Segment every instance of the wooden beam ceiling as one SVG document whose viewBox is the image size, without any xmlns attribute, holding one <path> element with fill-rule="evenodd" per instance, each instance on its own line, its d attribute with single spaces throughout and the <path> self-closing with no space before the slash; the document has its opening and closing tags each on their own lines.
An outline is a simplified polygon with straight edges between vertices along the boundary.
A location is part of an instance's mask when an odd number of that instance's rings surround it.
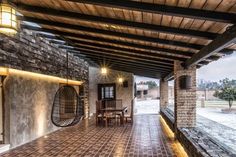
<svg viewBox="0 0 236 157">
<path fill-rule="evenodd" d="M 143 36 L 132 34 L 116 32 L 111 31 L 87 27 L 72 24 L 68 24 L 61 22 L 57 22 L 46 20 L 39 19 L 35 18 L 19 17 L 19 19 L 30 22 L 33 22 L 38 24 L 50 26 L 54 27 L 70 29 L 71 30 L 80 31 L 98 34 L 99 35 L 105 35 L 115 37 L 124 38 L 138 41 L 155 43 L 158 44 L 163 44 L 176 46 L 194 49 L 198 50 L 202 48 L 204 45 L 195 44 L 178 41 L 169 40 L 165 39 L 151 37 Z M 63 31 L 59 31 L 54 29 L 47 28 L 43 28 L 45 31 L 52 32 L 59 35 L 69 36 L 73 37 L 77 37 L 77 34 Z M 30 29 L 38 29 L 31 26 Z M 28 26 L 23 26 L 26 27 Z"/>
<path fill-rule="evenodd" d="M 106 24 L 132 28 L 146 30 L 156 32 L 160 32 L 178 35 L 182 35 L 194 37 L 207 39 L 209 40 L 213 40 L 218 34 L 216 33 L 206 32 L 195 30 L 185 29 L 181 28 L 177 28 L 151 24 L 128 21 L 110 18 L 102 17 L 102 18 L 98 16 L 89 15 L 78 13 L 67 11 L 59 10 L 51 8 L 42 7 L 29 5 L 23 4 L 19 4 L 18 2 L 17 7 L 18 9 L 23 11 L 27 11 L 33 13 L 38 13 L 53 16 L 67 18 L 71 19 L 80 20 L 98 23 L 102 23 Z"/>
<path fill-rule="evenodd" d="M 106 35 L 114 37 L 125 38 L 138 41 L 154 43 L 158 44 L 162 44 L 175 46 L 193 49 L 199 50 L 205 46 L 203 45 L 189 43 L 178 41 L 163 39 L 151 37 L 142 36 L 133 34 L 131 34 L 116 32 L 105 30 L 93 28 L 80 26 L 79 25 L 69 24 L 58 22 L 57 22 L 35 18 L 27 17 L 17 17 L 21 20 L 32 22 L 39 24 L 44 25 L 61 28 L 65 28 L 71 30 L 93 33 L 102 35 Z M 23 25 L 23 28 L 31 29 L 32 30 L 50 32 L 61 36 L 65 36 L 79 38 L 81 37 L 81 34 L 77 33 L 72 33 L 65 31 L 60 31 L 50 28 L 40 28 L 31 26 Z M 223 50 L 218 53 L 226 54 L 232 51 L 231 49 L 223 49 Z M 115 44 L 119 44 L 117 39 L 117 43 Z M 182 51 L 183 53 L 187 52 Z M 193 52 L 188 52 L 188 53 L 192 53 Z M 181 54 L 181 50 L 180 53 Z"/>
<path fill-rule="evenodd" d="M 70 49 L 72 50 L 76 50 L 84 53 L 86 52 L 88 54 L 98 54 L 102 57 L 110 56 L 115 57 L 118 59 L 120 58 L 125 59 L 126 59 L 126 61 L 132 60 L 136 61 L 140 61 L 142 62 L 156 64 L 158 66 L 168 67 L 172 67 L 173 66 L 173 62 L 171 61 L 166 61 L 166 62 L 162 60 L 156 60 L 158 59 L 151 60 L 143 57 L 139 57 L 135 56 L 127 55 L 116 53 L 111 53 L 108 51 L 100 51 L 89 49 L 82 48 L 78 47 L 74 48 L 76 49 Z M 60 47 L 63 48 L 63 47 L 64 46 Z M 68 47 L 67 49 L 69 49 Z"/>
<path fill-rule="evenodd" d="M 91 60 L 96 59 L 101 61 L 100 64 L 107 64 L 112 66 L 113 63 L 119 63 L 133 66 L 146 68 L 147 69 L 155 71 L 160 71 L 158 70 L 165 72 L 171 71 L 174 69 L 171 67 L 162 68 L 164 67 L 158 67 L 157 65 L 153 66 L 137 62 L 129 61 L 131 60 L 127 61 L 127 60 L 125 61 L 121 59 L 118 59 L 113 57 L 105 56 L 105 57 L 95 54 L 88 54 L 81 52 L 79 53 L 75 53 L 76 56 L 80 56 L 86 54 L 86 58 L 91 59 Z M 68 52 L 72 52 L 74 51 L 70 51 Z"/>
<path fill-rule="evenodd" d="M 101 43 L 93 43 L 80 40 L 78 40 L 75 44 L 79 46 L 81 48 L 88 48 L 95 49 L 101 51 L 106 50 L 110 51 L 114 53 L 120 52 L 120 53 L 136 55 L 136 56 L 155 59 L 162 59 L 164 61 L 177 60 L 184 61 L 188 58 L 185 57 L 180 57 L 168 55 L 166 55 L 150 52 L 132 49 L 107 45 L 105 45 Z M 187 57 L 189 58 L 191 57 Z"/>
<path fill-rule="evenodd" d="M 184 65 L 186 68 L 192 65 L 203 62 L 204 59 L 219 51 L 223 49 L 227 46 L 235 42 L 236 42 L 236 25 L 235 25 L 233 26 L 232 26 L 221 35 L 220 35 L 214 40 L 206 46 L 203 48 L 191 58 L 187 60 L 184 64 Z"/>
<path fill-rule="evenodd" d="M 187 8 L 172 6 L 157 4 L 140 2 L 127 0 L 64 0 L 67 1 L 90 4 L 103 6 L 106 7 L 116 8 L 129 10 L 145 12 L 149 13 L 162 14 L 173 16 L 185 17 L 188 18 L 206 20 L 221 22 L 228 23 L 236 23 L 236 14 L 234 13 L 229 13 L 221 12 L 206 10 L 201 9 Z"/>
</svg>

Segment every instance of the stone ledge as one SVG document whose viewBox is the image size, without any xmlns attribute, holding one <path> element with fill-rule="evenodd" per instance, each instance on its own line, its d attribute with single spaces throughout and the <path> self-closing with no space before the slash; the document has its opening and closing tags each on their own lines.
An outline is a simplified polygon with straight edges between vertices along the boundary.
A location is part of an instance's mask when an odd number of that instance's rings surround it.
<svg viewBox="0 0 236 157">
<path fill-rule="evenodd" d="M 225 147 L 222 146 L 220 142 L 211 137 L 205 132 L 203 131 L 199 128 L 178 128 L 177 130 L 176 137 L 183 146 L 190 157 L 236 157 L 236 154 L 235 154 Z M 167 108 L 161 110 L 160 113 L 165 120 L 173 132 L 174 130 L 174 112 Z"/>
</svg>

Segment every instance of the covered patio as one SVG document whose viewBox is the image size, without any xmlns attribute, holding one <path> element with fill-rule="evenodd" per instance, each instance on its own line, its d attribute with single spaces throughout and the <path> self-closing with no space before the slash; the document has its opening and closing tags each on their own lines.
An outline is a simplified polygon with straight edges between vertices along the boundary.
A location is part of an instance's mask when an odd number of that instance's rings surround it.
<svg viewBox="0 0 236 157">
<path fill-rule="evenodd" d="M 128 0 L 22 0 L 2 0 L 0 4 L 0 115 L 0 142 L 12 149 L 2 156 L 164 156 L 234 156 L 231 151 L 222 147 L 215 142 L 205 143 L 200 141 L 212 141 L 209 137 L 201 137 L 196 127 L 196 69 L 219 59 L 223 56 L 232 54 L 236 48 L 236 6 L 235 0 L 141 0 L 134 1 Z M 160 79 L 160 115 L 141 115 L 133 116 L 133 107 L 136 95 L 135 75 Z M 114 117 L 119 117 L 121 125 L 103 127 L 95 124 L 95 119 L 108 122 L 107 112 L 115 111 Z M 168 84 L 169 80 L 174 80 L 174 112 L 168 111 Z M 107 101 L 121 102 L 120 108 L 108 109 Z M 67 86 L 73 87 L 73 92 L 70 96 L 65 89 L 62 96 L 58 91 Z M 124 123 L 125 113 L 131 118 L 131 123 Z M 66 102 L 69 96 L 75 98 L 69 102 Z M 71 116 L 75 118 L 70 121 L 64 120 Z M 72 104 L 71 108 L 66 108 L 67 104 Z M 99 104 L 104 108 L 98 108 Z M 61 105 L 64 100 L 64 106 Z"/>
</svg>

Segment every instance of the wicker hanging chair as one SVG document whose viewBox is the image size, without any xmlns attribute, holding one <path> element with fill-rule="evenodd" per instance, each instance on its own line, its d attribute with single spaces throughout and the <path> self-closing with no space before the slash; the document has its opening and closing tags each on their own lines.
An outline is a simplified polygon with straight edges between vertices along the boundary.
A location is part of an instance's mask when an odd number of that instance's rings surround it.
<svg viewBox="0 0 236 157">
<path fill-rule="evenodd" d="M 73 86 L 67 85 L 63 85 L 65 86 L 60 87 L 55 96 L 54 99 L 51 117 L 53 124 L 59 127 L 65 127 L 72 126 L 78 123 L 83 117 L 83 105 L 80 103 L 78 95 L 76 91 Z"/>
<path fill-rule="evenodd" d="M 55 95 L 52 110 L 51 115 L 51 119 L 53 124 L 59 127 L 65 127 L 72 126 L 80 122 L 84 115 L 84 109 L 83 104 L 74 87 L 67 84 L 59 88 Z M 67 75 L 68 73 L 68 53 L 67 55 Z"/>
</svg>

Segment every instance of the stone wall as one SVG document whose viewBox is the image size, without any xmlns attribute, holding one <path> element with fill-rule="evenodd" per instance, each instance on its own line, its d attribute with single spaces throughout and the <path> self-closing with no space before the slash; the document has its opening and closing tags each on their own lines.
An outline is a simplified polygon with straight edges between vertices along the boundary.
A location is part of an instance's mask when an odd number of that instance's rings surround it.
<svg viewBox="0 0 236 157">
<path fill-rule="evenodd" d="M 97 91 L 98 91 L 97 86 L 98 84 L 105 83 L 116 83 L 116 99 L 122 99 L 122 101 L 123 105 L 128 107 L 128 112 L 130 111 L 131 101 L 134 97 L 134 77 L 132 73 L 128 73 L 114 70 L 109 70 L 109 72 L 107 75 L 107 77 L 101 75 L 100 73 L 100 69 L 94 67 L 90 67 L 89 70 L 89 98 L 90 96 L 89 102 L 90 110 L 90 114 L 92 114 L 96 112 L 96 108 L 95 103 L 98 98 Z M 117 82 L 118 78 L 118 76 L 122 76 L 124 79 L 128 81 L 128 86 L 129 87 L 125 88 Z"/>
<path fill-rule="evenodd" d="M 185 69 L 181 66 L 181 62 L 175 61 L 174 66 L 174 72 L 175 84 L 174 88 L 175 94 L 175 120 L 176 130 L 177 128 L 178 127 L 195 127 L 196 123 L 196 67 L 191 67 L 187 69 Z M 192 76 L 191 77 L 191 88 L 189 89 L 180 89 L 180 77 L 184 75 Z"/>
<path fill-rule="evenodd" d="M 51 117 L 51 110 L 54 96 L 59 86 L 59 82 L 54 80 L 37 77 L 23 73 L 10 73 L 4 81 L 4 94 L 5 100 L 4 104 L 5 108 L 5 143 L 10 143 L 11 147 L 15 147 L 51 132 L 59 129 L 52 125 L 50 115 Z M 2 34 L 0 34 L 0 67 L 7 67 L 26 71 L 33 72 L 65 78 L 67 77 L 66 62 L 66 52 L 55 45 L 31 32 L 27 31 L 23 31 L 13 38 Z M 69 53 L 69 79 L 84 81 L 84 90 L 86 98 L 85 101 L 85 113 L 88 117 L 88 81 L 89 67 L 88 63 Z"/>
</svg>

